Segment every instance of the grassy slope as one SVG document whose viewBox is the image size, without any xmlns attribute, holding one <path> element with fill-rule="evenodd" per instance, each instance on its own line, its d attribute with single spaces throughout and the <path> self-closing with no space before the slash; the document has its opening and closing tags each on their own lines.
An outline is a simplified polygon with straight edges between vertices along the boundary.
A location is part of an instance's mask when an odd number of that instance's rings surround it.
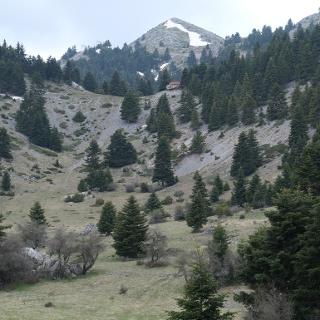
<svg viewBox="0 0 320 320">
<path fill-rule="evenodd" d="M 51 85 L 46 106 L 51 122 L 57 126 L 64 121 L 68 126 L 64 129 L 59 128 L 65 135 L 65 141 L 69 151 L 59 154 L 59 161 L 64 165 L 61 173 L 46 173 L 57 158 L 44 154 L 29 144 L 25 138 L 14 131 L 14 120 L 12 116 L 18 107 L 18 103 L 1 99 L 0 104 L 0 114 L 8 115 L 10 119 L 0 118 L 0 124 L 6 127 L 14 139 L 15 150 L 14 171 L 12 175 L 16 196 L 12 198 L 0 197 L 0 211 L 6 215 L 8 223 L 12 223 L 13 228 L 27 218 L 29 208 L 37 200 L 43 204 L 51 229 L 63 224 L 70 229 L 78 230 L 88 223 L 94 223 L 98 220 L 101 208 L 94 207 L 95 199 L 88 198 L 81 204 L 67 204 L 62 201 L 64 196 L 75 191 L 78 181 L 84 174 L 79 172 L 82 163 L 83 153 L 91 138 L 95 137 L 104 149 L 115 128 L 122 127 L 129 133 L 130 139 L 146 160 L 146 166 L 134 166 L 138 170 L 144 171 L 153 164 L 149 158 L 154 149 L 155 139 L 149 138 L 150 142 L 146 145 L 141 144 L 142 137 L 147 133 L 137 133 L 136 129 L 144 124 L 148 111 L 144 111 L 138 124 L 128 126 L 119 120 L 119 112 L 120 98 L 92 94 L 67 87 Z M 70 281 L 44 281 L 35 285 L 19 286 L 17 290 L 0 293 L 0 318 L 5 320 L 10 319 L 28 320 L 41 319 L 142 319 L 165 319 L 165 311 L 175 307 L 175 298 L 179 297 L 184 283 L 183 277 L 177 274 L 174 255 L 170 257 L 170 263 L 168 267 L 148 269 L 133 262 L 118 261 L 114 254 L 110 239 L 106 239 L 107 250 L 99 259 L 93 271 L 86 277 Z M 235 128 L 226 132 L 224 138 L 218 139 L 219 132 L 209 134 L 207 138 L 208 148 L 214 152 L 184 159 L 179 166 L 180 182 L 175 186 L 158 192 L 161 199 L 177 190 L 184 190 L 186 202 L 191 192 L 193 171 L 199 169 L 206 179 L 217 173 L 228 179 L 227 173 L 230 166 L 233 147 L 242 128 Z M 171 219 L 165 223 L 157 226 L 168 236 L 169 247 L 187 251 L 195 249 L 199 245 L 205 245 L 210 238 L 208 229 L 217 222 L 211 220 L 203 234 L 192 235 L 184 222 L 175 222 Z M 243 220 L 239 220 L 239 214 L 221 221 L 234 236 L 232 245 L 234 249 L 238 241 L 254 231 L 260 225 L 266 223 L 262 213 L 251 213 Z M 112 200 L 119 210 L 128 196 L 125 192 L 125 183 L 150 181 L 150 177 L 143 177 L 133 172 L 130 177 L 124 177 L 121 170 L 113 170 L 114 180 L 124 179 L 115 192 L 95 195 L 106 200 Z M 274 145 L 287 142 L 288 123 L 277 126 L 271 124 L 257 129 L 260 143 Z M 84 126 L 87 132 L 79 138 L 73 138 L 71 134 L 82 126 L 72 123 L 72 116 L 79 108 L 85 113 L 88 119 Z M 265 179 L 273 180 L 276 175 L 279 158 L 277 158 L 258 171 Z M 192 134 L 188 127 L 179 125 L 178 130 L 182 132 L 182 137 L 173 143 L 175 149 L 183 142 L 188 143 Z M 34 164 L 39 164 L 42 179 L 32 182 L 29 177 L 34 173 L 31 169 Z M 238 311 L 241 319 L 241 307 L 230 298 L 225 306 L 229 309 Z M 170 93 L 170 101 L 174 111 L 178 105 L 179 92 Z M 134 194 L 140 202 L 144 203 L 148 194 L 139 193 L 138 189 Z M 118 293 L 121 285 L 128 287 L 128 292 L 125 296 Z M 172 215 L 177 202 L 166 208 Z M 56 306 L 52 308 L 45 308 L 44 304 L 50 301 Z M 159 94 L 151 97 L 152 104 L 156 104 Z M 237 291 L 239 287 L 226 289 L 227 293 Z M 104 103 L 111 103 L 112 107 L 100 108 Z M 3 109 L 4 103 L 11 103 L 8 110 Z M 5 167 L 11 167 L 10 163 L 4 163 Z"/>
</svg>

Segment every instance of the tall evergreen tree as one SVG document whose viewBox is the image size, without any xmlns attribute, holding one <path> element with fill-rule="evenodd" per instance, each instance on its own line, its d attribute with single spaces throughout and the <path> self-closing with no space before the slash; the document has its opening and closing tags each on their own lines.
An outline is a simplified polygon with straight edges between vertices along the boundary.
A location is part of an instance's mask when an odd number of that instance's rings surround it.
<svg viewBox="0 0 320 320">
<path fill-rule="evenodd" d="M 121 119 L 124 120 L 129 123 L 133 123 L 137 121 L 140 113 L 141 111 L 139 104 L 139 96 L 134 91 L 130 90 L 126 93 L 126 94 L 122 103 L 120 111 L 121 115 Z"/>
<path fill-rule="evenodd" d="M 222 194 L 224 190 L 223 182 L 220 177 L 219 174 L 215 176 L 214 183 L 215 188 L 218 190 L 219 194 L 219 195 L 223 195 Z"/>
<path fill-rule="evenodd" d="M 137 153 L 134 147 L 126 138 L 122 130 L 118 129 L 111 137 L 111 141 L 109 145 L 105 154 L 105 163 L 109 166 L 113 168 L 117 168 L 132 164 L 137 161 Z"/>
<path fill-rule="evenodd" d="M 196 130 L 200 128 L 200 123 L 198 111 L 195 108 L 192 112 L 191 117 L 191 122 L 190 126 L 192 130 Z"/>
<path fill-rule="evenodd" d="M 193 232 L 199 232 L 204 224 L 206 224 L 208 215 L 210 210 L 208 198 L 208 193 L 205 184 L 202 179 L 201 175 L 197 172 L 193 176 L 194 182 L 193 191 L 191 197 L 191 204 L 186 216 L 187 225 L 193 229 Z"/>
<path fill-rule="evenodd" d="M 148 213 L 149 213 L 157 209 L 162 209 L 162 205 L 160 201 L 155 192 L 151 193 L 146 203 L 145 207 L 145 211 Z"/>
<path fill-rule="evenodd" d="M 234 184 L 234 190 L 232 194 L 232 198 L 231 200 L 232 204 L 242 206 L 245 204 L 246 200 L 246 183 L 242 168 L 241 170 L 240 168 L 238 175 L 238 176 Z"/>
<path fill-rule="evenodd" d="M 180 107 L 177 110 L 179 118 L 181 122 L 182 123 L 186 123 L 190 121 L 192 116 L 192 114 L 195 108 L 195 102 L 194 98 L 190 92 L 188 91 L 183 91 L 181 97 Z"/>
<path fill-rule="evenodd" d="M 10 191 L 11 187 L 11 179 L 10 175 L 8 171 L 4 171 L 3 175 L 2 180 L 1 186 L 4 191 Z"/>
<path fill-rule="evenodd" d="M 190 68 L 194 67 L 197 63 L 197 60 L 195 54 L 193 50 L 191 50 L 188 57 L 187 62 L 188 67 Z"/>
<path fill-rule="evenodd" d="M 97 87 L 97 84 L 94 76 L 91 72 L 87 72 L 85 76 L 83 81 L 83 85 L 84 89 L 85 89 L 92 92 L 96 91 Z"/>
<path fill-rule="evenodd" d="M 10 160 L 13 158 L 12 155 L 11 151 L 10 138 L 5 128 L 0 128 L 0 159 L 2 158 Z"/>
<path fill-rule="evenodd" d="M 118 214 L 113 234 L 114 242 L 115 240 L 114 246 L 117 255 L 124 257 L 133 258 L 137 258 L 141 254 L 143 254 L 143 244 L 146 238 L 148 227 L 146 223 L 146 218 L 140 210 L 139 206 L 135 198 L 132 195 L 127 201 L 127 202 L 124 206 L 122 211 Z"/>
<path fill-rule="evenodd" d="M 112 76 L 110 83 L 110 88 L 109 92 L 111 95 L 118 96 L 124 96 L 126 92 L 126 89 L 123 82 L 120 77 L 119 73 L 116 71 L 115 71 Z"/>
<path fill-rule="evenodd" d="M 285 97 L 283 92 L 281 88 L 278 84 L 274 84 L 272 87 L 270 94 L 267 111 L 267 116 L 270 121 L 281 119 L 285 118 L 287 115 L 287 105 Z"/>
<path fill-rule="evenodd" d="M 205 138 L 202 134 L 201 131 L 197 131 L 194 135 L 191 143 L 190 150 L 191 153 L 200 154 L 204 152 L 205 150 Z"/>
<path fill-rule="evenodd" d="M 100 160 L 101 150 L 96 140 L 92 139 L 89 145 L 89 146 L 86 151 L 86 160 L 85 158 L 86 165 L 89 170 L 95 170 L 99 169 L 100 165 Z"/>
<path fill-rule="evenodd" d="M 184 297 L 177 300 L 180 311 L 173 311 L 169 312 L 169 320 L 230 320 L 234 318 L 231 312 L 222 313 L 224 302 L 224 296 L 219 294 L 217 286 L 213 277 L 209 272 L 203 262 L 199 260 L 193 267 L 192 274 L 190 278 L 187 282 L 184 289 Z"/>
<path fill-rule="evenodd" d="M 45 212 L 43 208 L 41 206 L 39 202 L 35 202 L 33 206 L 30 210 L 29 216 L 32 222 L 34 222 L 40 225 L 45 224 L 46 224 L 46 219 L 44 213 Z"/>
<path fill-rule="evenodd" d="M 166 67 L 165 69 L 160 72 L 159 77 L 159 91 L 163 91 L 166 90 L 166 86 L 170 83 L 170 75 Z"/>
<path fill-rule="evenodd" d="M 107 201 L 104 205 L 102 209 L 99 221 L 97 225 L 98 230 L 101 234 L 110 235 L 112 232 L 114 228 L 116 220 L 116 210 L 114 206 L 111 201 Z"/>
<path fill-rule="evenodd" d="M 175 180 L 172 167 L 171 160 L 171 153 L 170 144 L 166 136 L 163 136 L 158 139 L 158 144 L 156 152 L 154 168 L 153 176 L 152 181 L 155 182 L 161 182 L 162 185 L 170 186 L 175 184 Z"/>
</svg>

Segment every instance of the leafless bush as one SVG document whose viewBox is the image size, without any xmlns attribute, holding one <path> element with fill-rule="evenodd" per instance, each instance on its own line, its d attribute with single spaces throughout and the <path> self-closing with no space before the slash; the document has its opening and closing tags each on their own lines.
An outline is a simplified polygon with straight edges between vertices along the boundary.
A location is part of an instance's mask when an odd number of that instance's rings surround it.
<svg viewBox="0 0 320 320">
<path fill-rule="evenodd" d="M 146 242 L 145 243 L 145 248 L 147 260 L 146 261 L 146 266 L 152 267 L 161 266 L 165 264 L 165 260 L 167 247 L 167 239 L 159 230 L 155 229 L 151 229 L 148 233 Z"/>
<path fill-rule="evenodd" d="M 135 191 L 135 185 L 133 184 L 127 184 L 125 187 L 127 193 L 131 193 Z"/>
<path fill-rule="evenodd" d="M 0 242 L 0 287 L 13 282 L 22 281 L 30 282 L 36 280 L 36 275 L 33 271 L 33 264 L 31 260 L 23 254 L 23 244 L 20 238 L 16 235 L 8 235 L 5 239 Z"/>
<path fill-rule="evenodd" d="M 84 235 L 78 237 L 77 246 L 79 264 L 81 265 L 82 273 L 83 274 L 85 274 L 92 268 L 96 261 L 99 255 L 103 250 L 104 249 L 104 245 L 102 243 L 102 236 L 101 238 L 98 232 L 91 232 L 90 234 Z"/>
<path fill-rule="evenodd" d="M 162 209 L 158 209 L 151 211 L 149 214 L 150 220 L 149 218 L 149 223 L 152 224 L 162 223 L 165 222 L 166 218 L 169 217 L 169 214 L 167 213 Z"/>
<path fill-rule="evenodd" d="M 248 314 L 246 318 L 248 320 L 275 320 L 273 319 L 282 320 L 292 320 L 294 316 L 293 305 L 288 298 L 287 295 L 280 292 L 273 287 L 269 290 L 265 289 L 258 289 L 255 295 L 254 299 L 254 303 L 250 308 L 249 306 Z"/>
<path fill-rule="evenodd" d="M 47 237 L 47 229 L 46 225 L 39 225 L 38 223 L 34 222 L 28 222 L 22 225 L 18 225 L 18 230 L 21 238 L 24 244 L 28 247 L 35 249 L 44 245 L 46 241 Z"/>
<path fill-rule="evenodd" d="M 174 220 L 177 221 L 181 221 L 185 220 L 185 211 L 183 207 L 181 206 L 176 206 L 175 209 L 174 216 Z"/>
</svg>

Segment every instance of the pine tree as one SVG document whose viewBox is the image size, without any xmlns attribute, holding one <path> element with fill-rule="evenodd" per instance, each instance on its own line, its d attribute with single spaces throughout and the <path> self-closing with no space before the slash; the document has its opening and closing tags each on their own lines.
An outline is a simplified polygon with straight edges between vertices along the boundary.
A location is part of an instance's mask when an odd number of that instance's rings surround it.
<svg viewBox="0 0 320 320">
<path fill-rule="evenodd" d="M 101 192 L 108 191 L 110 186 L 113 181 L 113 178 L 109 169 L 107 167 L 106 169 L 102 169 L 90 170 L 86 179 L 87 180 L 85 180 L 89 189 L 92 190 L 96 189 Z"/>
<path fill-rule="evenodd" d="M 103 93 L 107 95 L 108 93 L 109 95 L 109 85 L 107 81 L 105 80 L 102 85 Z"/>
<path fill-rule="evenodd" d="M 246 198 L 247 203 L 252 204 L 256 191 L 260 189 L 258 188 L 261 188 L 261 182 L 260 177 L 256 174 L 255 174 L 250 181 L 247 189 Z"/>
<path fill-rule="evenodd" d="M 157 132 L 157 122 L 155 109 L 151 109 L 150 113 L 146 121 L 147 129 L 150 133 L 154 133 Z"/>
<path fill-rule="evenodd" d="M 149 197 L 145 206 L 145 210 L 148 214 L 149 213 L 157 209 L 162 209 L 162 205 L 160 201 L 155 192 L 153 192 Z"/>
<path fill-rule="evenodd" d="M 148 227 L 146 223 L 146 218 L 140 210 L 139 206 L 135 198 L 132 195 L 127 201 L 122 211 L 118 214 L 113 234 L 114 242 L 115 240 L 114 246 L 117 255 L 124 257 L 132 258 L 136 258 L 143 253 L 143 244 L 146 238 Z"/>
<path fill-rule="evenodd" d="M 10 160 L 13 158 L 11 152 L 10 138 L 5 128 L 0 128 L 0 159 L 2 158 Z"/>
<path fill-rule="evenodd" d="M 166 113 L 162 112 L 157 114 L 157 128 L 158 138 L 164 136 L 168 138 L 170 140 L 176 137 L 176 129 L 174 120 L 173 116 L 169 113 Z"/>
<path fill-rule="evenodd" d="M 177 110 L 179 118 L 181 122 L 182 123 L 186 123 L 190 121 L 194 110 L 196 105 L 194 99 L 194 98 L 190 92 L 188 91 L 183 91 L 181 98 L 180 106 Z"/>
<path fill-rule="evenodd" d="M 222 313 L 224 302 L 224 296 L 219 294 L 217 286 L 213 277 L 209 272 L 203 262 L 199 260 L 193 267 L 192 274 L 190 278 L 187 282 L 184 289 L 184 297 L 177 300 L 178 305 L 181 309 L 178 311 L 173 311 L 169 312 L 169 320 L 230 320 L 234 318 L 231 312 Z"/>
<path fill-rule="evenodd" d="M 196 57 L 194 52 L 195 51 L 191 50 L 188 57 L 187 62 L 188 67 L 190 68 L 194 67 L 197 63 Z"/>
<path fill-rule="evenodd" d="M 216 175 L 214 181 L 214 185 L 217 190 L 219 193 L 219 195 L 222 195 L 224 191 L 223 181 L 221 179 L 219 175 Z"/>
<path fill-rule="evenodd" d="M 109 145 L 105 154 L 105 162 L 109 167 L 114 168 L 118 168 L 135 163 L 137 160 L 137 153 L 134 147 L 126 138 L 121 129 L 117 129 L 111 137 L 111 141 Z"/>
<path fill-rule="evenodd" d="M 87 91 L 95 92 L 97 88 L 97 84 L 94 76 L 91 72 L 87 72 L 85 76 L 83 81 L 83 85 L 84 89 L 89 90 Z"/>
<path fill-rule="evenodd" d="M 294 109 L 292 117 L 289 139 L 289 150 L 288 161 L 290 165 L 296 165 L 300 160 L 303 151 L 308 141 L 308 127 L 306 123 L 305 114 L 304 110 L 299 105 Z"/>
<path fill-rule="evenodd" d="M 199 232 L 204 224 L 206 224 L 208 215 L 210 210 L 208 198 L 208 193 L 205 184 L 202 179 L 201 175 L 197 172 L 193 176 L 194 182 L 193 191 L 191 197 L 191 204 L 186 216 L 187 225 L 193 229 L 193 232 Z"/>
<path fill-rule="evenodd" d="M 220 193 L 218 189 L 217 190 L 216 186 L 213 186 L 213 187 L 210 194 L 210 201 L 213 203 L 215 203 L 219 201 Z"/>
<path fill-rule="evenodd" d="M 86 160 L 85 158 L 86 165 L 89 170 L 95 170 L 99 169 L 100 165 L 100 160 L 101 150 L 96 140 L 92 139 L 94 140 L 91 140 L 90 144 L 86 151 Z"/>
<path fill-rule="evenodd" d="M 46 224 L 46 219 L 44 213 L 45 212 L 43 208 L 41 206 L 39 202 L 35 202 L 33 206 L 30 210 L 29 216 L 32 222 L 34 222 L 40 225 L 42 224 Z"/>
<path fill-rule="evenodd" d="M 63 70 L 63 80 L 64 80 L 66 84 L 71 85 L 72 81 L 72 71 L 73 69 L 72 64 L 70 60 L 68 60 Z"/>
<path fill-rule="evenodd" d="M 11 180 L 10 175 L 8 171 L 4 171 L 3 175 L 2 180 L 1 186 L 4 191 L 10 191 L 11 187 Z"/>
<path fill-rule="evenodd" d="M 156 152 L 154 168 L 153 176 L 152 181 L 155 182 L 159 182 L 163 185 L 171 186 L 175 184 L 175 180 L 172 168 L 171 159 L 171 153 L 170 144 L 166 136 L 163 136 L 158 139 L 158 144 Z"/>
<path fill-rule="evenodd" d="M 191 122 L 190 126 L 192 130 L 198 130 L 200 127 L 200 123 L 198 111 L 195 108 L 192 112 L 191 117 Z"/>
<path fill-rule="evenodd" d="M 247 158 L 246 158 L 249 151 L 248 149 L 247 138 L 245 132 L 241 132 L 239 136 L 237 145 L 235 145 L 232 164 L 230 174 L 232 177 L 236 177 L 238 174 L 241 167 L 243 167 L 244 163 L 245 163 Z"/>
<path fill-rule="evenodd" d="M 99 232 L 106 235 L 110 235 L 112 232 L 114 228 L 116 220 L 116 210 L 114 206 L 111 201 L 107 201 L 104 205 L 102 209 L 99 221 L 97 225 Z"/>
<path fill-rule="evenodd" d="M 112 76 L 110 83 L 110 88 L 109 92 L 111 95 L 118 96 L 124 96 L 126 92 L 126 87 L 122 80 L 121 79 L 119 73 L 116 71 L 115 71 Z"/>
<path fill-rule="evenodd" d="M 133 91 L 129 90 L 126 94 L 122 103 L 120 111 L 121 115 L 121 119 L 124 120 L 129 123 L 133 123 L 137 122 L 139 115 L 141 111 L 139 103 L 139 98 L 137 94 Z"/>
<path fill-rule="evenodd" d="M 241 120 L 244 125 L 249 125 L 255 123 L 256 119 L 255 110 L 257 106 L 256 102 L 253 97 L 249 95 L 245 95 L 245 96 L 242 101 L 242 116 Z"/>
<path fill-rule="evenodd" d="M 184 88 L 188 86 L 189 78 L 189 73 L 187 68 L 184 68 L 182 72 L 180 84 L 182 88 Z"/>
<path fill-rule="evenodd" d="M 169 62 L 171 58 L 169 48 L 166 48 L 165 52 L 163 57 L 164 61 L 168 62 L 168 60 Z"/>
<path fill-rule="evenodd" d="M 229 98 L 228 103 L 228 109 L 227 122 L 229 126 L 233 126 L 237 124 L 239 120 L 239 112 L 238 110 L 236 98 L 233 95 Z"/>
<path fill-rule="evenodd" d="M 170 75 L 167 69 L 165 68 L 164 70 L 160 72 L 159 77 L 159 91 L 163 91 L 166 90 L 166 86 L 170 83 Z"/>
<path fill-rule="evenodd" d="M 278 84 L 274 84 L 272 87 L 270 95 L 268 104 L 267 113 L 268 120 L 272 121 L 285 118 L 287 114 L 287 105 L 285 97 L 283 92 L 281 88 Z"/>
<path fill-rule="evenodd" d="M 201 131 L 197 131 L 194 136 L 191 143 L 190 149 L 190 153 L 193 154 L 200 154 L 204 152 L 205 150 L 205 138 L 202 134 Z"/>
<path fill-rule="evenodd" d="M 61 152 L 62 150 L 62 140 L 61 135 L 57 129 L 56 127 L 52 127 L 54 128 L 50 129 L 50 135 L 48 147 L 50 149 L 57 152 Z"/>
<path fill-rule="evenodd" d="M 243 171 L 244 170 L 240 169 L 238 175 L 238 176 L 234 184 L 234 190 L 232 194 L 232 198 L 231 200 L 232 204 L 242 206 L 245 204 L 246 200 L 246 184 L 244 176 Z"/>
</svg>

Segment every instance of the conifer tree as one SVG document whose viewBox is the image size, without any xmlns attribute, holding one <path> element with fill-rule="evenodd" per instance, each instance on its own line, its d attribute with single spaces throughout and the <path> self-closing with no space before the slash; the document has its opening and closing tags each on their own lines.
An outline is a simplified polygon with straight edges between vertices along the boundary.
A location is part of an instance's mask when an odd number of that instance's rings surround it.
<svg viewBox="0 0 320 320">
<path fill-rule="evenodd" d="M 63 70 L 63 80 L 64 80 L 66 84 L 71 85 L 72 81 L 72 71 L 73 69 L 72 64 L 70 60 L 68 60 Z"/>
<path fill-rule="evenodd" d="M 229 98 L 228 103 L 228 109 L 227 122 L 229 126 L 233 126 L 237 124 L 239 120 L 239 112 L 238 110 L 236 98 L 233 95 Z"/>
<path fill-rule="evenodd" d="M 180 84 L 182 88 L 184 88 L 188 86 L 189 78 L 189 73 L 187 68 L 184 68 L 182 72 Z"/>
<path fill-rule="evenodd" d="M 109 83 L 105 80 L 102 85 L 103 93 L 107 95 L 108 93 L 109 95 Z"/>
<path fill-rule="evenodd" d="M 186 216 L 187 225 L 193 229 L 193 232 L 199 232 L 204 224 L 206 224 L 208 215 L 210 210 L 208 198 L 208 193 L 205 184 L 202 179 L 201 175 L 197 172 L 193 176 L 194 182 L 193 191 L 191 197 L 191 204 Z"/>
<path fill-rule="evenodd" d="M 105 169 L 100 169 L 90 170 L 87 177 L 85 181 L 87 185 L 90 190 L 97 189 L 101 192 L 108 191 L 110 186 L 113 181 L 113 178 L 109 169 L 107 168 Z"/>
<path fill-rule="evenodd" d="M 216 175 L 214 181 L 214 185 L 217 190 L 220 196 L 221 195 L 222 195 L 224 191 L 223 181 L 221 179 L 219 175 L 220 174 Z"/>
<path fill-rule="evenodd" d="M 29 216 L 32 222 L 34 222 L 40 225 L 45 224 L 46 224 L 46 219 L 44 213 L 45 212 L 43 208 L 41 206 L 39 202 L 35 202 L 33 206 L 30 210 Z"/>
<path fill-rule="evenodd" d="M 137 94 L 133 91 L 129 90 L 126 94 L 122 103 L 120 111 L 121 115 L 121 119 L 124 120 L 129 123 L 135 123 L 138 119 L 139 115 L 141 111 L 139 104 L 139 98 Z"/>
<path fill-rule="evenodd" d="M 174 139 L 172 138 L 176 137 L 176 129 L 174 120 L 173 116 L 169 113 L 168 113 L 160 112 L 162 113 L 157 113 L 157 129 L 158 137 L 166 136 L 169 140 Z"/>
<path fill-rule="evenodd" d="M 152 181 L 155 182 L 161 182 L 162 185 L 170 186 L 175 184 L 175 180 L 172 167 L 171 158 L 171 153 L 170 144 L 166 136 L 163 136 L 158 139 L 158 144 L 156 152 L 154 168 L 153 176 Z"/>
<path fill-rule="evenodd" d="M 222 313 L 224 302 L 224 296 L 219 294 L 217 286 L 213 277 L 209 272 L 203 262 L 201 260 L 195 264 L 194 264 L 191 277 L 187 282 L 184 289 L 184 294 L 183 298 L 178 299 L 177 302 L 180 309 L 179 311 L 173 311 L 169 312 L 169 320 L 230 320 L 234 318 L 231 312 Z"/>
<path fill-rule="evenodd" d="M 261 182 L 260 177 L 256 174 L 255 174 L 250 181 L 247 190 L 246 197 L 246 201 L 250 204 L 252 204 L 256 191 L 260 189 L 258 188 L 261 188 Z"/>
<path fill-rule="evenodd" d="M 191 143 L 190 149 L 190 153 L 193 154 L 200 154 L 204 152 L 205 150 L 205 138 L 202 134 L 201 131 L 197 131 L 194 136 Z"/>
<path fill-rule="evenodd" d="M 94 139 L 90 142 L 89 146 L 86 151 L 86 160 L 85 158 L 86 165 L 89 170 L 95 170 L 99 169 L 100 165 L 100 160 L 101 150 L 96 140 Z"/>
<path fill-rule="evenodd" d="M 186 123 L 190 121 L 194 110 L 196 105 L 193 97 L 190 91 L 183 91 L 181 98 L 180 106 L 177 110 L 179 118 L 181 122 L 182 123 Z"/>
<path fill-rule="evenodd" d="M 50 135 L 48 147 L 50 149 L 57 152 L 61 152 L 62 150 L 62 140 L 61 135 L 56 127 L 52 127 L 54 128 L 50 129 Z"/>
<path fill-rule="evenodd" d="M 105 163 L 112 168 L 117 168 L 132 164 L 137 161 L 137 155 L 136 151 L 134 147 L 126 138 L 121 129 L 117 129 L 111 137 L 111 141 L 109 145 L 105 154 Z"/>
<path fill-rule="evenodd" d="M 161 113 L 170 114 L 172 115 L 168 98 L 166 94 L 162 94 L 164 95 L 161 95 L 156 106 L 156 113 L 159 114 Z"/>
<path fill-rule="evenodd" d="M 83 81 L 83 85 L 84 89 L 85 89 L 92 92 L 96 91 L 97 87 L 97 84 L 94 76 L 91 72 L 87 72 L 85 76 Z"/>
<path fill-rule="evenodd" d="M 195 54 L 193 50 L 191 50 L 188 57 L 187 62 L 189 68 L 190 68 L 194 67 L 197 63 L 196 57 Z"/>
<path fill-rule="evenodd" d="M 242 169 L 240 169 L 238 175 L 238 176 L 234 184 L 234 190 L 232 194 L 232 198 L 231 200 L 232 204 L 242 206 L 245 204 L 246 200 L 246 184 L 244 175 Z"/>
<path fill-rule="evenodd" d="M 289 151 L 288 160 L 290 165 L 295 165 L 299 162 L 302 155 L 303 150 L 306 145 L 308 141 L 308 128 L 305 117 L 305 113 L 301 106 L 297 106 L 293 111 L 290 129 L 289 142 Z"/>
<path fill-rule="evenodd" d="M 146 238 L 148 227 L 146 223 L 146 218 L 140 210 L 139 206 L 135 198 L 132 195 L 127 201 L 127 202 L 124 206 L 122 211 L 118 214 L 113 234 L 114 242 L 115 240 L 114 246 L 117 255 L 124 257 L 132 258 L 136 258 L 143 253 L 143 244 Z"/>
<path fill-rule="evenodd" d="M 274 84 L 272 87 L 270 94 L 267 111 L 267 116 L 268 120 L 272 121 L 285 118 L 287 114 L 287 105 L 285 97 L 283 92 L 281 88 L 278 84 Z"/>
<path fill-rule="evenodd" d="M 110 83 L 110 88 L 109 92 L 111 95 L 118 96 L 124 96 L 126 92 L 126 87 L 124 83 L 121 79 L 119 73 L 116 71 L 115 71 L 112 76 Z"/>
<path fill-rule="evenodd" d="M 192 130 L 198 130 L 200 127 L 200 123 L 198 111 L 195 108 L 192 112 L 191 117 L 191 122 L 190 126 Z"/>
<path fill-rule="evenodd" d="M 245 132 L 241 132 L 240 136 L 239 134 L 238 142 L 234 149 L 233 158 L 230 174 L 233 177 L 237 176 L 240 169 L 244 164 L 245 163 L 247 158 L 246 158 L 249 151 L 248 149 L 247 138 Z"/>
<path fill-rule="evenodd" d="M 151 109 L 150 113 L 146 121 L 147 129 L 150 133 L 154 133 L 157 132 L 157 122 L 155 108 Z"/>
<path fill-rule="evenodd" d="M 245 95 L 245 96 L 242 101 L 242 115 L 241 120 L 244 125 L 249 125 L 255 123 L 256 119 L 255 110 L 257 106 L 256 102 L 253 97 L 249 95 Z"/>
<path fill-rule="evenodd" d="M 170 83 L 170 75 L 166 67 L 164 70 L 160 72 L 159 79 L 159 91 L 162 91 L 166 90 L 166 86 Z"/>
<path fill-rule="evenodd" d="M 217 190 L 216 186 L 213 186 L 213 187 L 210 194 L 210 201 L 213 203 L 215 203 L 219 201 L 220 193 L 218 189 Z"/>
<path fill-rule="evenodd" d="M 2 179 L 1 188 L 2 186 L 3 191 L 10 191 L 11 187 L 11 180 L 10 175 L 8 171 L 4 171 Z"/>
<path fill-rule="evenodd" d="M 11 152 L 10 138 L 5 128 L 0 128 L 0 159 L 2 158 L 10 160 L 13 158 Z"/>
<path fill-rule="evenodd" d="M 145 210 L 148 214 L 149 213 L 157 209 L 162 209 L 162 205 L 160 201 L 155 192 L 152 192 L 149 197 L 145 206 Z"/>
<path fill-rule="evenodd" d="M 97 225 L 99 232 L 106 235 L 110 235 L 112 232 L 114 228 L 116 220 L 116 210 L 114 206 L 111 201 L 107 201 L 104 205 L 102 209 L 99 221 Z"/>
</svg>

